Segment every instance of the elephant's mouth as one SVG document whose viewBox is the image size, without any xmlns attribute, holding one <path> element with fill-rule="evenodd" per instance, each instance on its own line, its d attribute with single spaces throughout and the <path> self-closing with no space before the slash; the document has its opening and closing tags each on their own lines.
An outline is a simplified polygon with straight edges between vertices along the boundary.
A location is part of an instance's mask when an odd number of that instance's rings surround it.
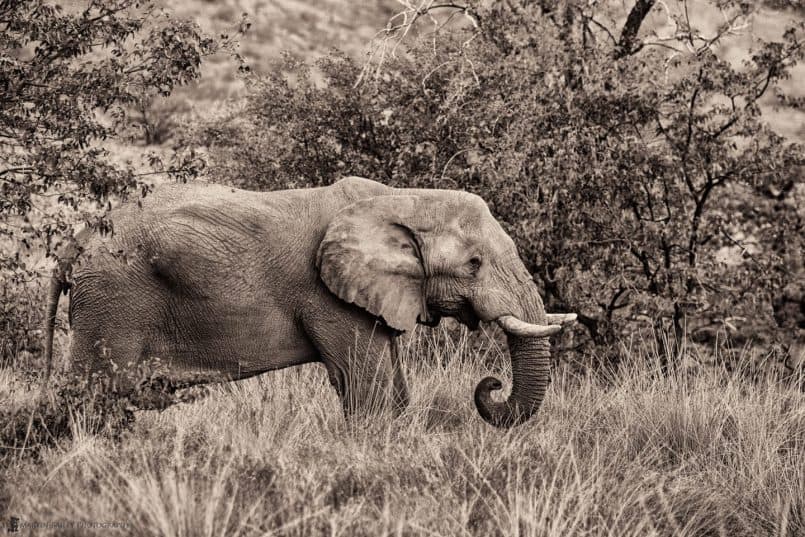
<svg viewBox="0 0 805 537">
<path fill-rule="evenodd" d="M 456 316 L 457 320 L 466 326 L 471 330 L 475 330 L 478 329 L 481 320 L 472 308 L 465 308 Z"/>
<path fill-rule="evenodd" d="M 448 302 L 446 301 L 429 301 L 427 305 L 429 312 L 429 319 L 425 320 L 418 318 L 418 323 L 433 327 L 438 325 L 442 317 L 450 317 L 454 318 L 472 330 L 478 329 L 481 319 L 474 309 L 469 300 L 464 298 Z"/>
</svg>

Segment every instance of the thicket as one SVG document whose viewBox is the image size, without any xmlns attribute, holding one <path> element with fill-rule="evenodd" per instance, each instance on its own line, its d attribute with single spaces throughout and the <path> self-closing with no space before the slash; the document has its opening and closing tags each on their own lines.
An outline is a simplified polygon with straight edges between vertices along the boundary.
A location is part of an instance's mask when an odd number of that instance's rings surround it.
<svg viewBox="0 0 805 537">
<path fill-rule="evenodd" d="M 724 333 L 739 341 L 785 342 L 802 329 L 802 252 L 805 246 L 801 200 L 805 151 L 773 131 L 761 115 L 760 100 L 801 109 L 804 101 L 785 94 L 779 85 L 803 56 L 802 25 L 786 30 L 778 43 L 757 41 L 745 63 L 736 66 L 717 56 L 721 41 L 746 30 L 754 8 L 749 2 L 713 2 L 724 22 L 713 33 L 699 31 L 684 2 L 677 4 L 640 0 L 619 17 L 617 6 L 596 2 L 485 2 L 412 4 L 383 30 L 364 64 L 335 52 L 312 65 L 288 57 L 282 72 L 248 76 L 249 97 L 228 116 L 211 121 L 194 133 L 193 142 L 208 148 L 212 178 L 246 188 L 263 190 L 326 184 L 351 173 L 398 186 L 465 189 L 482 195 L 516 241 L 552 311 L 577 311 L 582 328 L 567 345 L 582 348 L 612 349 L 617 338 L 644 331 L 677 345 L 685 332 L 704 342 Z"/>
<path fill-rule="evenodd" d="M 774 133 L 761 116 L 760 102 L 801 109 L 804 100 L 784 94 L 779 84 L 803 56 L 802 25 L 788 29 L 778 42 L 758 42 L 741 66 L 720 59 L 716 50 L 725 39 L 748 30 L 754 6 L 746 2 L 713 1 L 724 22 L 716 30 L 700 31 L 685 4 L 642 0 L 628 6 L 604 2 L 489 2 L 411 4 L 381 31 L 369 57 L 361 63 L 335 51 L 312 66 L 289 56 L 281 71 L 260 75 L 243 70 L 249 93 L 229 114 L 195 126 L 173 144 L 186 149 L 170 163 L 146 154 L 147 166 L 114 159 L 104 142 L 142 127 L 142 138 L 158 142 L 169 119 L 155 115 L 157 99 L 197 78 L 203 57 L 221 51 L 234 54 L 232 38 L 204 36 L 194 23 L 177 20 L 147 1 L 102 0 L 64 11 L 44 0 L 0 1 L 0 270 L 4 308 L 0 313 L 0 361 L 5 363 L 40 352 L 43 264 L 30 262 L 39 248 L 52 257 L 80 224 L 110 233 L 115 225 L 104 216 L 111 200 L 148 193 L 155 173 L 184 180 L 199 175 L 206 165 L 196 149 L 205 149 L 208 178 L 258 190 L 326 184 L 348 174 L 367 176 L 392 185 L 466 189 L 481 194 L 516 241 L 552 311 L 579 311 L 581 328 L 562 342 L 566 348 L 612 350 L 617 339 L 643 331 L 708 341 L 717 333 L 768 343 L 788 343 L 803 332 L 803 179 L 804 149 Z"/>
<path fill-rule="evenodd" d="M 57 258 L 59 246 L 69 241 L 78 226 L 88 226 L 102 233 L 113 231 L 113 224 L 105 215 L 111 201 L 133 195 L 147 195 L 154 175 L 165 174 L 183 180 L 197 175 L 203 164 L 192 151 L 184 152 L 164 163 L 156 154 L 143 155 L 143 163 L 114 158 L 105 142 L 140 129 L 147 137 L 156 134 L 144 112 L 157 99 L 169 96 L 174 89 L 198 78 L 203 57 L 219 52 L 234 53 L 233 40 L 225 34 L 216 39 L 203 34 L 195 23 L 176 19 L 152 2 L 137 0 L 95 0 L 78 7 L 63 8 L 46 0 L 0 0 L 0 292 L 4 301 L 0 316 L 0 364 L 9 364 L 22 357 L 39 354 L 43 305 L 41 286 L 48 272 L 42 272 L 41 253 Z"/>
</svg>

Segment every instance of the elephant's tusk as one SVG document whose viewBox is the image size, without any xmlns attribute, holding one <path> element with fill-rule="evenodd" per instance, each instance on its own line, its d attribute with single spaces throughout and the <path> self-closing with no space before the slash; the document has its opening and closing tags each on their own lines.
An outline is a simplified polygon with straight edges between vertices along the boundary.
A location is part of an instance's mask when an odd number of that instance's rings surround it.
<svg viewBox="0 0 805 537">
<path fill-rule="evenodd" d="M 570 323 L 576 321 L 578 315 L 574 313 L 564 313 L 560 314 L 556 314 L 546 314 L 547 320 L 549 324 L 558 324 L 562 325 Z"/>
<path fill-rule="evenodd" d="M 497 322 L 506 333 L 521 337 L 546 337 L 554 334 L 558 332 L 563 328 L 559 325 L 536 325 L 525 322 L 511 315 L 505 315 L 498 318 Z"/>
</svg>

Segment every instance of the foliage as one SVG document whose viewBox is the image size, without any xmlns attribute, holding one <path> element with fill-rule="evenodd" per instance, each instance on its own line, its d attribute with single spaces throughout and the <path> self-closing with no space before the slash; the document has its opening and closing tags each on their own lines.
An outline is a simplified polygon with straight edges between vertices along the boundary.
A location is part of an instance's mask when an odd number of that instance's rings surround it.
<svg viewBox="0 0 805 537">
<path fill-rule="evenodd" d="M 145 180 L 160 172 L 184 179 L 198 174 L 200 163 L 192 152 L 178 156 L 168 165 L 152 154 L 146 171 L 136 170 L 131 163 L 117 164 L 104 144 L 128 125 L 127 110 L 199 78 L 202 58 L 219 51 L 232 52 L 234 43 L 227 35 L 217 41 L 203 34 L 194 23 L 176 19 L 156 8 L 154 3 L 138 0 L 94 0 L 79 8 L 65 9 L 46 0 L 1 0 L 0 5 L 0 267 L 5 305 L 17 302 L 31 289 L 25 288 L 36 274 L 29 254 L 41 245 L 49 257 L 77 225 L 85 224 L 107 233 L 113 225 L 103 216 L 113 200 L 135 192 L 145 196 L 150 186 Z M 20 317 L 4 305 L 1 319 L 4 342 L 17 342 L 30 336 L 31 325 L 20 325 Z M 4 343 L 2 360 L 9 360 Z"/>
<path fill-rule="evenodd" d="M 134 420 L 134 410 L 163 410 L 178 403 L 191 402 L 204 395 L 204 389 L 194 388 L 176 391 L 188 387 L 173 384 L 166 380 L 164 364 L 156 357 L 113 375 L 102 370 L 86 374 L 76 371 L 61 373 L 43 380 L 41 374 L 34 374 L 24 369 L 18 369 L 17 391 L 31 395 L 22 404 L 11 397 L 0 406 L 0 466 L 25 457 L 39 457 L 43 449 L 50 448 L 77 436 L 104 433 L 115 440 L 129 429 Z M 0 378 L 0 385 L 7 379 Z"/>
<path fill-rule="evenodd" d="M 190 110 L 190 105 L 183 98 L 165 98 L 158 95 L 151 98 L 142 100 L 135 105 L 132 119 L 136 122 L 133 126 L 138 138 L 146 145 L 162 145 L 170 140 L 179 126 L 182 116 L 187 115 Z"/>
<path fill-rule="evenodd" d="M 30 404 L 6 404 L 0 411 L 0 467 L 22 458 L 39 457 L 43 449 L 54 447 L 60 442 L 76 437 L 76 433 L 91 434 L 107 432 L 113 437 L 120 436 L 134 421 L 134 408 L 129 397 L 120 397 L 109 378 L 97 374 L 81 378 L 75 375 L 67 375 L 50 381 L 46 389 L 41 392 L 42 397 L 35 396 Z M 31 377 L 28 389 L 38 391 L 40 379 Z"/>
<path fill-rule="evenodd" d="M 3 281 L 0 291 L 2 298 L 2 310 L 0 310 L 0 365 L 8 365 L 12 367 L 27 367 L 31 366 L 30 357 L 41 351 L 42 301 L 41 285 L 33 281 L 11 282 Z"/>
<path fill-rule="evenodd" d="M 764 3 L 769 6 L 776 9 L 787 9 L 796 10 L 800 12 L 805 12 L 805 2 L 802 0 L 766 0 Z"/>
<path fill-rule="evenodd" d="M 651 330 L 719 327 L 750 337 L 773 326 L 771 301 L 778 291 L 800 275 L 804 220 L 794 199 L 802 185 L 803 148 L 776 135 L 761 117 L 760 100 L 771 95 L 802 56 L 801 28 L 786 31 L 780 42 L 759 43 L 746 64 L 737 67 L 719 58 L 714 49 L 721 39 L 736 33 L 750 14 L 747 3 L 716 2 L 727 20 L 714 39 L 699 32 L 684 10 L 665 14 L 675 32 L 648 42 L 638 30 L 654 2 L 640 1 L 646 13 L 631 13 L 621 31 L 605 21 L 618 19 L 599 3 L 573 2 L 471 3 L 465 11 L 429 2 L 450 14 L 435 20 L 433 30 L 411 40 L 428 9 L 411 10 L 391 22 L 385 38 L 364 66 L 336 53 L 318 62 L 315 69 L 288 57 L 283 72 L 249 77 L 250 99 L 228 117 L 209 122 L 195 140 L 209 147 L 213 177 L 244 187 L 262 189 L 327 184 L 346 174 L 367 176 L 392 185 L 465 189 L 482 195 L 517 242 L 524 259 L 545 292 L 549 310 L 577 311 L 591 342 L 609 346 L 616 337 L 645 328 Z"/>
</svg>

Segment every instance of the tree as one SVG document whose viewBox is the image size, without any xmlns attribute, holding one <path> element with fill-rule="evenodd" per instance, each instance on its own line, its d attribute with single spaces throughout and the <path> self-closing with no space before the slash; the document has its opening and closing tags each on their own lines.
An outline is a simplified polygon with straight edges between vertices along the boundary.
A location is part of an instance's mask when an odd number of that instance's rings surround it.
<svg viewBox="0 0 805 537">
<path fill-rule="evenodd" d="M 803 56 L 801 31 L 789 29 L 780 42 L 760 43 L 745 65 L 736 67 L 720 59 L 713 51 L 718 43 L 744 26 L 751 12 L 746 3 L 717 1 L 725 22 L 713 36 L 698 31 L 683 6 L 665 13 L 666 33 L 648 38 L 642 27 L 656 3 L 638 0 L 621 18 L 596 2 L 508 2 L 459 4 L 432 2 L 414 5 L 390 22 L 368 63 L 360 65 L 336 53 L 317 64 L 325 84 L 315 83 L 309 67 L 289 59 L 284 73 L 251 78 L 249 102 L 227 119 L 209 123 L 197 141 L 211 149 L 211 172 L 221 180 L 260 189 L 328 183 L 345 174 L 365 175 L 393 185 L 468 189 L 485 197 L 513 237 L 546 296 L 549 310 L 578 311 L 589 341 L 605 349 L 618 337 L 642 329 L 657 333 L 671 328 L 680 337 L 686 329 L 715 325 L 746 334 L 766 333 L 773 325 L 771 302 L 776 292 L 795 276 L 783 258 L 802 245 L 803 221 L 795 197 L 802 182 L 803 148 L 780 137 L 763 121 L 760 104 Z"/>
<path fill-rule="evenodd" d="M 41 244 L 48 255 L 55 255 L 56 247 L 70 237 L 75 226 L 83 223 L 101 231 L 110 231 L 113 225 L 103 215 L 110 201 L 134 193 L 145 195 L 150 187 L 144 179 L 159 172 L 183 178 L 197 174 L 200 164 L 191 153 L 167 166 L 152 155 L 148 171 L 114 163 L 102 142 L 116 136 L 127 121 L 127 108 L 157 96 L 167 96 L 177 87 L 198 78 L 203 57 L 221 51 L 233 52 L 233 41 L 225 36 L 219 42 L 203 35 L 194 23 L 177 20 L 156 8 L 153 3 L 137 0 L 89 0 L 84 8 L 66 10 L 45 0 L 0 0 L 0 266 L 4 299 L 1 361 L 17 351 L 21 338 L 29 342 L 40 318 L 28 308 L 39 308 L 38 296 L 24 285 L 40 276 L 26 261 L 26 254 Z"/>
</svg>

